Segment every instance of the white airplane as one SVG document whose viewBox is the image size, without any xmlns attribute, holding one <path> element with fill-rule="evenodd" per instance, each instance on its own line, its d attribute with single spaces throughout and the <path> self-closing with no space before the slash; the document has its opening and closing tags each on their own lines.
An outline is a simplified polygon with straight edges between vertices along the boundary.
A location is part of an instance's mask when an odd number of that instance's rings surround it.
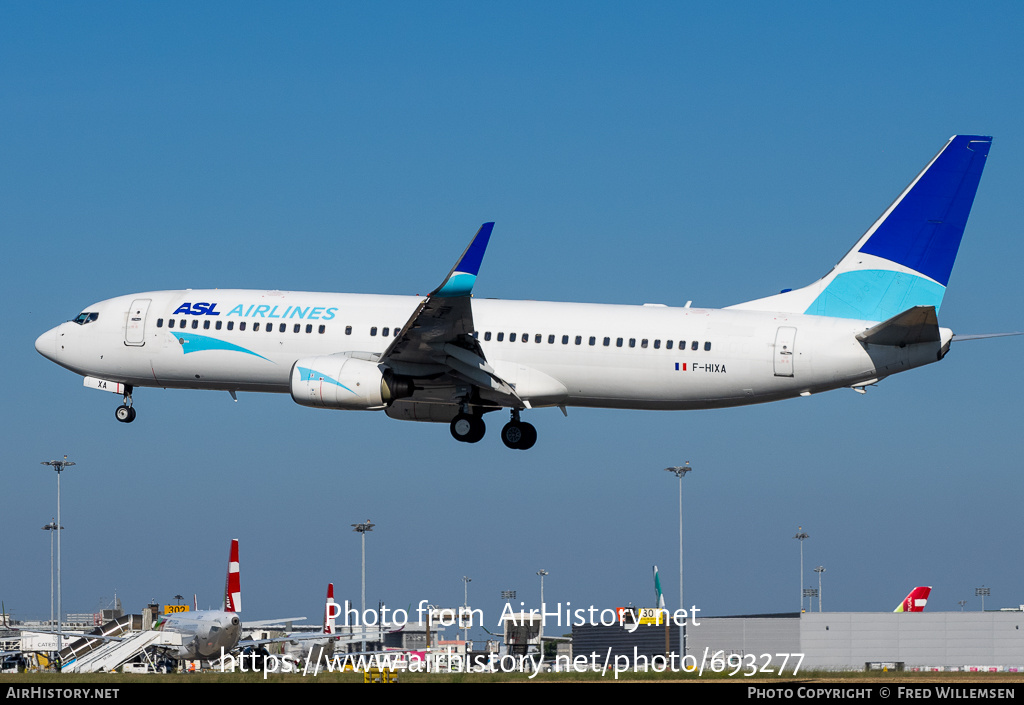
<svg viewBox="0 0 1024 705">
<path fill-rule="evenodd" d="M 238 645 L 241 636 L 242 624 L 238 614 L 241 610 L 241 600 L 238 540 L 232 539 L 223 608 L 219 610 L 201 610 L 171 614 L 158 619 L 152 629 L 182 634 L 181 647 L 171 650 L 170 656 L 179 660 L 195 660 L 216 659 L 230 652 Z"/>
<path fill-rule="evenodd" d="M 537 441 L 536 429 L 519 418 L 522 411 L 538 407 L 587 407 L 676 410 L 717 408 L 768 402 L 848 387 L 860 392 L 887 376 L 943 359 L 955 337 L 950 329 L 938 327 L 937 316 L 991 143 L 991 137 L 959 135 L 951 139 L 826 276 L 806 287 L 716 310 L 710 309 L 473 299 L 471 294 L 494 223 L 485 222 L 442 284 L 427 297 L 244 290 L 192 290 L 139 293 L 101 301 L 39 337 L 34 346 L 45 357 L 85 377 L 84 385 L 124 396 L 115 416 L 125 423 L 135 419 L 132 392 L 137 387 L 207 389 L 289 393 L 297 404 L 327 409 L 380 410 L 395 419 L 448 423 L 455 439 L 474 444 L 485 435 L 484 414 L 506 408 L 512 415 L 500 435 L 509 448 L 528 449 Z"/>
</svg>

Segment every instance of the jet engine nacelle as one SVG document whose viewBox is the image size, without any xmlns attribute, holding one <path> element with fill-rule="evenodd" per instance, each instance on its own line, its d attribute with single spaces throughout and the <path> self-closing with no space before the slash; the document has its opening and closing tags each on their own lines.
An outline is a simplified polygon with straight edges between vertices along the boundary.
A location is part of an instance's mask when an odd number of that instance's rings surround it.
<svg viewBox="0 0 1024 705">
<path fill-rule="evenodd" d="M 300 405 L 322 408 L 354 410 L 377 410 L 386 408 L 395 399 L 410 396 L 414 390 L 410 380 L 396 376 L 386 367 L 370 361 L 357 359 L 342 355 L 330 355 L 300 359 L 293 364 L 290 377 L 290 390 L 293 400 Z"/>
</svg>

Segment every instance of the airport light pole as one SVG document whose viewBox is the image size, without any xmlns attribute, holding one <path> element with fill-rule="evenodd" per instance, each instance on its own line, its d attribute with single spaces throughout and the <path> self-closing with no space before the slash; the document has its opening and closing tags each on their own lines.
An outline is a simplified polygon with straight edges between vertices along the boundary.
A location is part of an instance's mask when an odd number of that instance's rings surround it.
<svg viewBox="0 0 1024 705">
<path fill-rule="evenodd" d="M 58 630 L 57 649 L 59 653 L 63 647 L 62 642 L 62 593 L 61 570 L 61 533 L 58 528 L 57 535 L 57 614 Z M 61 527 L 61 506 L 60 477 L 62 472 L 68 467 L 76 464 L 68 460 L 65 454 L 62 460 L 42 461 L 41 464 L 49 466 L 57 473 L 57 513 L 56 524 Z"/>
<path fill-rule="evenodd" d="M 464 611 L 463 620 L 467 620 L 463 623 L 467 626 L 463 626 L 464 636 L 464 641 L 468 643 L 468 584 L 472 579 L 466 576 L 463 576 L 464 588 Z"/>
<path fill-rule="evenodd" d="M 684 466 L 676 466 L 664 468 L 665 470 L 674 474 L 678 479 L 678 505 L 679 527 L 679 609 L 685 609 L 683 598 L 683 537 L 682 514 L 682 480 L 685 475 L 694 469 L 690 466 L 689 461 L 685 461 Z M 686 653 L 686 620 L 682 626 L 681 643 L 682 656 L 685 657 Z"/>
<path fill-rule="evenodd" d="M 824 573 L 826 569 L 820 565 L 814 569 L 814 572 L 818 573 L 818 577 L 819 585 L 818 590 L 819 612 L 820 614 L 822 611 L 821 603 L 822 587 L 822 573 Z"/>
<path fill-rule="evenodd" d="M 975 595 L 981 597 L 982 603 L 982 612 L 984 612 L 984 600 L 986 596 L 990 596 L 990 588 L 983 586 L 975 588 Z"/>
<path fill-rule="evenodd" d="M 54 620 L 54 558 L 53 531 L 58 529 L 58 525 L 52 517 L 51 522 L 41 528 L 50 532 L 50 566 L 51 570 L 50 581 L 50 616 L 49 625 L 52 629 Z"/>
<path fill-rule="evenodd" d="M 363 523 L 352 524 L 353 530 L 361 535 L 361 551 L 362 555 L 361 568 L 361 614 L 360 616 L 361 630 L 363 637 L 362 642 L 362 650 L 365 651 L 365 620 L 366 600 L 365 577 L 365 534 L 373 529 L 375 525 L 368 520 Z"/>
<path fill-rule="evenodd" d="M 793 538 L 799 540 L 800 544 L 800 612 L 803 613 L 803 599 L 804 595 L 803 590 L 803 547 L 802 545 L 805 539 L 809 538 L 809 535 L 802 530 L 802 526 L 799 526 L 797 534 Z"/>
<path fill-rule="evenodd" d="M 550 573 L 545 569 L 541 569 L 535 573 L 540 577 L 540 600 L 542 612 L 544 609 L 544 577 Z"/>
</svg>

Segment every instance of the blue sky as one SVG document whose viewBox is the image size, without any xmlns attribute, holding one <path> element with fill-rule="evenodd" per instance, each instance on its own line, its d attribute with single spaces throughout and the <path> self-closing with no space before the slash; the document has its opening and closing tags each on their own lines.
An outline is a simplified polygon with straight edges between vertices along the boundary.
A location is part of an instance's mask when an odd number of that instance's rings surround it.
<svg viewBox="0 0 1024 705">
<path fill-rule="evenodd" d="M 436 287 L 482 221 L 497 222 L 475 291 L 483 297 L 720 307 L 809 283 L 827 271 L 953 133 L 990 134 L 995 140 L 939 320 L 961 334 L 1020 330 L 1020 194 L 1024 191 L 1023 10 L 1018 3 L 789 3 L 556 3 L 5 3 L 0 4 L 0 226 L 4 235 L 5 368 L 1 599 L 24 619 L 49 614 L 47 523 L 55 511 L 55 479 L 39 462 L 67 453 L 78 464 L 64 475 L 64 605 L 71 612 L 93 611 L 117 592 L 129 609 L 197 592 L 202 606 L 219 606 L 229 539 L 240 537 L 245 618 L 320 614 L 324 585 L 334 580 L 339 598 L 359 601 L 359 541 L 348 525 L 369 518 L 378 525 L 368 539 L 368 602 L 462 604 L 464 575 L 471 577 L 470 598 L 495 630 L 504 589 L 537 606 L 542 567 L 547 601 L 602 608 L 653 602 L 651 566 L 658 563 L 670 606 L 678 593 L 676 480 L 661 468 L 688 460 L 697 469 L 684 480 L 686 599 L 706 615 L 790 611 L 798 607 L 798 524 L 806 529 L 804 586 L 822 564 L 826 610 L 890 610 L 917 583 L 935 586 L 928 609 L 953 610 L 982 583 L 993 588 L 987 607 L 1024 604 L 1021 563 L 1009 559 L 1020 537 L 1021 339 L 962 343 L 941 363 L 887 380 L 863 397 L 847 390 L 765 406 L 706 412 L 535 411 L 530 416 L 541 437 L 531 452 L 508 452 L 493 433 L 475 446 L 454 443 L 444 425 L 402 423 L 374 413 L 320 412 L 297 406 L 287 396 L 138 390 L 136 423 L 115 422 L 116 397 L 84 389 L 78 378 L 35 354 L 34 338 L 97 300 L 152 289 L 221 287 L 416 294 Z"/>
</svg>

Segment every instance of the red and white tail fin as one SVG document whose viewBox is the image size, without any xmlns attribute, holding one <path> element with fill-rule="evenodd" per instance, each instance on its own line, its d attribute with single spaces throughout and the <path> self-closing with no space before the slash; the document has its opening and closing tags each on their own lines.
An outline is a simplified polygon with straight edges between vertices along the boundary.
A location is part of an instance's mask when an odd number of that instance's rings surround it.
<svg viewBox="0 0 1024 705">
<path fill-rule="evenodd" d="M 931 586 L 918 586 L 913 589 L 893 612 L 919 612 L 923 611 L 931 591 Z"/>
<path fill-rule="evenodd" d="M 232 539 L 231 546 L 228 570 L 225 589 L 224 604 L 224 611 L 229 612 L 241 612 L 241 606 L 239 556 L 238 539 Z"/>
<path fill-rule="evenodd" d="M 323 634 L 335 634 L 335 610 L 333 606 L 335 604 L 333 587 L 333 583 L 329 583 L 327 591 L 323 629 Z"/>
</svg>

